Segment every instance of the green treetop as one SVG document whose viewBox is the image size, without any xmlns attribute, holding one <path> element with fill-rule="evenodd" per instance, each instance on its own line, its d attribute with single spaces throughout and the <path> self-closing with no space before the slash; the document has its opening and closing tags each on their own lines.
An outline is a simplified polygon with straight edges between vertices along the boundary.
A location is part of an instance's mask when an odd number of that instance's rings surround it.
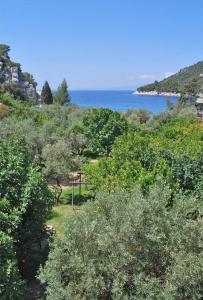
<svg viewBox="0 0 203 300">
<path fill-rule="evenodd" d="M 66 104 L 70 103 L 71 99 L 68 92 L 68 87 L 66 79 L 64 79 L 61 84 L 60 84 L 56 93 L 54 96 L 54 102 L 58 104 L 63 105 L 66 103 Z"/>
<path fill-rule="evenodd" d="M 53 102 L 53 98 L 51 90 L 49 85 L 47 81 L 46 81 L 42 89 L 41 96 L 42 103 L 47 104 L 52 104 Z"/>
<path fill-rule="evenodd" d="M 10 51 L 10 47 L 9 46 L 4 44 L 0 44 L 0 57 L 3 57 L 9 59 L 8 52 Z"/>
<path fill-rule="evenodd" d="M 127 132 L 128 128 L 128 123 L 125 118 L 121 117 L 121 115 L 117 112 L 113 111 L 109 109 L 93 109 L 91 113 L 83 119 L 84 132 L 86 136 L 90 141 L 89 146 L 89 150 L 92 154 L 101 155 L 109 155 L 111 151 L 112 146 L 116 137 L 123 134 Z"/>
</svg>

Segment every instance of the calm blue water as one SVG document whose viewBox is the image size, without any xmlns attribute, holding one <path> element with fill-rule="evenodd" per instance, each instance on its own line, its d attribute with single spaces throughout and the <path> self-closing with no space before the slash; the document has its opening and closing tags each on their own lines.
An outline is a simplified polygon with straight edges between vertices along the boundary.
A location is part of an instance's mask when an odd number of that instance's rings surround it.
<svg viewBox="0 0 203 300">
<path fill-rule="evenodd" d="M 166 110 L 166 101 L 167 97 L 163 96 L 147 96 L 133 95 L 133 91 L 124 90 L 122 91 L 100 91 L 96 90 L 86 91 L 88 90 L 82 91 L 70 91 L 70 95 L 72 99 L 72 102 L 80 106 L 85 107 L 98 107 L 109 108 L 114 110 L 125 111 L 130 108 L 139 109 L 147 109 L 154 113 Z M 176 103 L 177 99 L 176 97 L 169 97 L 173 103 Z"/>
</svg>

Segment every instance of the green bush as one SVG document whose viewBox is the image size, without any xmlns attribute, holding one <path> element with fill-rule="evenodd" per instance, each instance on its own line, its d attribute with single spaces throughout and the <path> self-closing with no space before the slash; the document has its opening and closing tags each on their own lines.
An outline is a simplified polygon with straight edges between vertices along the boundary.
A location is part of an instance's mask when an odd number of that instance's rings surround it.
<svg viewBox="0 0 203 300">
<path fill-rule="evenodd" d="M 39 266 L 43 261 L 41 256 L 41 261 L 35 254 L 34 245 L 39 245 L 44 235 L 44 226 L 53 204 L 53 197 L 39 169 L 39 167 L 31 163 L 24 141 L 20 139 L 9 141 L 0 144 L 0 250 L 0 299 L 6 300 L 23 299 L 24 287 L 21 275 L 27 279 L 33 278 Z"/>
<path fill-rule="evenodd" d="M 12 97 L 10 95 L 6 94 L 1 94 L 0 92 L 0 103 L 4 104 L 8 106 L 12 106 L 14 101 Z"/>
</svg>

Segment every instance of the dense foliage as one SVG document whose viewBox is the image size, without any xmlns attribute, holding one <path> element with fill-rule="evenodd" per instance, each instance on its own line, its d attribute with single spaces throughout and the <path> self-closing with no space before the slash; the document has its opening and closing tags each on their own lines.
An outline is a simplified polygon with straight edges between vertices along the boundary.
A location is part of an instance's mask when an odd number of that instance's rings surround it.
<svg viewBox="0 0 203 300">
<path fill-rule="evenodd" d="M 160 184 L 150 190 L 148 196 L 144 196 L 138 186 L 129 196 L 122 192 L 117 192 L 113 194 L 100 194 L 95 202 L 89 203 L 86 207 L 84 212 L 76 214 L 73 218 L 68 220 L 65 236 L 62 240 L 56 242 L 51 252 L 47 263 L 40 276 L 41 280 L 47 284 L 47 300 L 84 299 L 127 299 L 147 299 L 151 300 L 168 299 L 178 299 L 182 300 L 191 299 L 202 299 L 203 293 L 202 287 L 203 277 L 202 235 L 203 225 L 199 208 L 195 198 L 186 198 L 182 195 L 176 195 L 174 202 L 174 209 L 168 209 L 171 191 Z M 189 216 L 192 209 L 196 209 L 196 217 L 193 221 Z"/>
<path fill-rule="evenodd" d="M 82 134 L 74 134 L 72 129 L 82 123 L 82 119 L 88 112 L 88 110 L 82 109 L 72 105 L 63 107 L 56 105 L 44 105 L 40 108 L 33 107 L 31 101 L 22 102 L 13 100 L 8 96 L 0 96 L 0 102 L 3 102 L 6 108 L 2 106 L 2 118 L 0 118 L 0 124 L 1 128 L 0 135 L 0 142 L 18 136 L 23 136 L 26 142 L 30 157 L 34 160 L 38 160 L 42 162 L 43 158 L 42 157 L 43 148 L 49 145 L 51 146 L 60 141 L 64 141 L 75 155 L 76 157 L 78 150 L 80 153 L 80 146 L 82 147 Z M 79 141 L 80 137 L 81 141 Z"/>
<path fill-rule="evenodd" d="M 11 96 L 12 98 L 17 99 L 25 100 L 24 94 L 21 88 L 17 87 L 15 84 L 11 83 L 0 83 L 0 94 L 6 94 Z"/>
<path fill-rule="evenodd" d="M 41 95 L 41 99 L 42 103 L 47 104 L 53 104 L 53 96 L 48 82 L 46 81 L 45 80 L 44 86 L 42 88 Z"/>
<path fill-rule="evenodd" d="M 0 296 L 2 300 L 20 300 L 24 299 L 24 296 L 26 292 L 25 281 L 24 283 L 20 275 L 17 264 L 16 253 L 12 237 L 1 230 L 0 231 L 0 250 L 1 248 L 0 255 Z"/>
<path fill-rule="evenodd" d="M 85 166 L 86 176 L 87 181 L 96 190 L 103 188 L 113 191 L 120 186 L 128 190 L 132 188 L 137 181 L 142 185 L 143 189 L 147 191 L 149 185 L 152 185 L 156 179 L 162 177 L 172 187 L 174 191 L 180 189 L 189 192 L 195 192 L 200 196 L 202 192 L 203 160 L 202 152 L 203 150 L 203 128 L 201 123 L 189 118 L 174 118 L 163 124 L 152 123 L 152 128 L 141 129 L 136 132 L 129 133 L 116 139 L 112 149 L 111 157 L 107 159 L 100 159 L 98 163 Z M 153 126 L 157 126 L 156 130 Z"/>
<path fill-rule="evenodd" d="M 153 114 L 149 111 L 145 109 L 138 109 L 140 110 L 134 109 L 128 109 L 127 111 L 123 113 L 123 115 L 127 120 L 130 124 L 140 125 L 141 124 L 147 123 L 150 119 L 152 115 Z"/>
<path fill-rule="evenodd" d="M 53 197 L 38 167 L 30 162 L 27 150 L 23 140 L 14 140 L 0 144 L 0 244 L 1 248 L 0 257 L 0 298 L 3 300 L 23 299 L 24 287 L 21 277 L 28 278 L 34 276 L 42 260 L 40 255 L 35 249 L 37 244 L 39 246 L 44 235 L 44 228 L 45 222 L 50 212 L 53 202 Z"/>
<path fill-rule="evenodd" d="M 101 155 L 109 155 L 110 151 L 116 137 L 128 131 L 128 124 L 125 118 L 121 117 L 121 115 L 117 112 L 115 112 L 109 109 L 93 109 L 91 113 L 83 119 L 84 132 L 87 137 L 90 141 L 89 146 L 89 150 L 92 154 Z"/>
<path fill-rule="evenodd" d="M 56 93 L 54 95 L 54 102 L 60 105 L 69 104 L 70 104 L 71 100 L 71 98 L 68 92 L 68 86 L 66 80 L 67 79 L 64 79 L 58 88 Z"/>
<path fill-rule="evenodd" d="M 29 154 L 29 158 L 39 163 L 47 179 L 53 184 L 57 184 L 56 191 L 56 202 L 58 202 L 60 197 L 61 189 L 60 185 L 62 181 L 66 183 L 69 181 L 69 173 L 79 168 L 80 163 L 85 160 L 83 153 L 87 147 L 88 141 L 85 135 L 77 130 L 81 126 L 83 118 L 89 111 L 73 105 L 68 105 L 63 107 L 59 105 L 44 105 L 40 108 L 32 107 L 32 101 L 21 102 L 23 101 L 15 101 L 10 97 L 6 95 L 0 95 L 0 102 L 5 103 L 0 105 L 0 125 L 2 130 L 0 132 L 0 141 L 4 141 L 17 136 L 24 137 Z"/>
<path fill-rule="evenodd" d="M 138 88 L 139 93 L 140 92 L 147 91 L 168 92 L 182 92 L 185 86 L 192 82 L 194 80 L 198 81 L 197 82 L 197 89 L 200 89 L 201 84 L 201 80 L 200 76 L 203 72 L 203 61 L 201 61 L 191 66 L 185 68 L 181 70 L 177 73 L 161 81 L 160 82 L 156 81 L 154 83 L 146 85 L 143 86 Z"/>
<path fill-rule="evenodd" d="M 62 184 L 68 184 L 70 174 L 84 167 L 86 185 L 100 195 L 68 221 L 65 236 L 59 241 L 55 240 L 45 269 L 41 271 L 40 279 L 47 284 L 47 299 L 174 299 L 202 299 L 202 234 L 202 216 L 200 212 L 203 194 L 203 126 L 196 117 L 196 111 L 194 105 L 187 105 L 184 101 L 172 108 L 168 102 L 169 111 L 153 116 L 146 110 L 130 110 L 124 113 L 115 112 L 108 109 L 83 109 L 70 104 L 63 106 L 63 101 L 56 104 L 34 107 L 32 101 L 13 100 L 10 96 L 0 93 L 0 250 L 0 298 L 4 300 L 24 299 L 26 292 L 25 278 L 31 279 L 48 253 L 38 251 L 45 236 L 44 225 L 54 200 L 59 205 L 61 200 Z M 43 173 L 50 185 L 50 190 L 42 175 Z"/>
</svg>

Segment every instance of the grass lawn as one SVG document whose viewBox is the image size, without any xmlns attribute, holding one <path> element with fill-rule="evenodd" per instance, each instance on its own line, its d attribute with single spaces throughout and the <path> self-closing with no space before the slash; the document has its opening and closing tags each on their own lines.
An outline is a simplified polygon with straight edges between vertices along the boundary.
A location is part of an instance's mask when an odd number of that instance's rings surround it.
<svg viewBox="0 0 203 300">
<path fill-rule="evenodd" d="M 86 201 L 92 197 L 92 196 L 91 192 L 87 190 L 83 185 L 81 188 L 81 194 L 79 197 L 79 187 L 74 187 L 74 205 L 80 206 L 81 205 L 86 202 Z M 63 191 L 61 196 L 60 199 L 61 204 L 72 204 L 72 188 L 68 188 Z"/>
<path fill-rule="evenodd" d="M 74 204 L 73 208 L 71 204 L 72 202 L 72 188 L 68 188 L 63 191 L 60 200 L 61 204 L 58 205 L 53 207 L 52 213 L 50 217 L 47 222 L 47 225 L 52 225 L 56 230 L 56 234 L 58 238 L 62 237 L 64 233 L 65 225 L 66 221 L 72 214 L 76 213 L 81 210 L 82 210 L 83 205 L 87 200 L 92 198 L 92 196 L 90 192 L 85 189 L 85 187 L 82 187 L 81 191 L 81 195 L 79 198 L 79 191 L 78 187 L 74 187 Z"/>
<path fill-rule="evenodd" d="M 82 209 L 82 207 L 76 207 L 72 208 L 72 206 L 68 204 L 61 204 L 57 206 L 54 206 L 52 212 L 52 213 L 48 221 L 47 222 L 48 225 L 52 225 L 56 230 L 56 234 L 58 238 L 62 237 L 63 236 L 65 227 L 64 226 L 68 217 L 75 213 L 80 209 Z"/>
</svg>

